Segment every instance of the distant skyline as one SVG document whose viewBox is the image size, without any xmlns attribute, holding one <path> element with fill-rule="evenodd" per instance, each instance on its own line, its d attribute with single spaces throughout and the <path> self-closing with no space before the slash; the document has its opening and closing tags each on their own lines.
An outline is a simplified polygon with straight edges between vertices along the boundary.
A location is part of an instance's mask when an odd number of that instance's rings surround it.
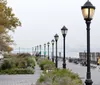
<svg viewBox="0 0 100 85">
<path fill-rule="evenodd" d="M 22 23 L 22 27 L 18 27 L 15 32 L 16 33 L 11 33 L 11 34 L 17 45 L 13 47 L 15 48 L 19 48 L 17 47 L 25 48 L 29 48 L 34 47 L 41 44 L 43 47 L 44 43 L 51 42 L 52 39 L 54 39 L 54 35 L 57 33 L 59 36 L 58 44 L 58 48 L 62 48 L 63 46 L 63 38 L 61 33 L 61 29 L 64 25 L 68 28 L 68 32 L 66 38 L 66 55 L 69 56 L 78 56 L 78 52 L 86 50 L 86 25 L 82 15 L 81 8 L 81 6 L 88 0 L 79 0 L 75 1 L 71 0 L 67 1 L 68 0 L 27 0 L 7 0 L 8 2 L 8 6 L 12 7 L 15 14 L 20 20 Z M 95 12 L 91 25 L 91 51 L 96 51 L 100 52 L 100 43 L 99 45 L 100 39 L 99 41 L 100 33 L 100 23 L 99 25 L 100 19 L 99 17 L 100 13 L 100 4 L 99 6 L 100 1 L 98 0 L 90 0 L 92 3 L 96 8 Z"/>
</svg>

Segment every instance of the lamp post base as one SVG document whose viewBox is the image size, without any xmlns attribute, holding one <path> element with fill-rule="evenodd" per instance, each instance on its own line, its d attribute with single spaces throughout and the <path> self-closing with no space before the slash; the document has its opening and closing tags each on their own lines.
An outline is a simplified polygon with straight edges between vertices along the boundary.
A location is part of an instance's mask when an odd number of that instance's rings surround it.
<svg viewBox="0 0 100 85">
<path fill-rule="evenodd" d="M 63 67 L 65 70 L 66 66 L 66 63 L 63 63 Z"/>
<path fill-rule="evenodd" d="M 85 82 L 86 85 L 92 85 L 93 81 L 90 79 L 86 79 Z"/>
</svg>

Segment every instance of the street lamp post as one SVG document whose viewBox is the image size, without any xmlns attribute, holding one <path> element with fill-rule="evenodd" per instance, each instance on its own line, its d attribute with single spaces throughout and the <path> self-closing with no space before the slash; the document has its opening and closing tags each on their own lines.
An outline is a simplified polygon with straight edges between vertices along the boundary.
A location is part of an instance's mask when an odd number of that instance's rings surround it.
<svg viewBox="0 0 100 85">
<path fill-rule="evenodd" d="M 56 58 L 55 63 L 56 61 L 55 65 L 56 63 L 56 69 L 58 66 L 58 61 L 57 50 L 57 43 L 59 36 L 57 34 L 54 36 L 56 43 Z"/>
<path fill-rule="evenodd" d="M 51 41 L 52 45 L 52 62 L 54 62 L 54 40 Z"/>
<path fill-rule="evenodd" d="M 36 45 L 35 47 L 35 56 L 36 54 Z"/>
<path fill-rule="evenodd" d="M 41 56 L 41 44 L 40 46 L 40 58 Z"/>
<path fill-rule="evenodd" d="M 34 53 L 34 47 L 32 47 L 32 56 Z"/>
<path fill-rule="evenodd" d="M 44 59 L 46 56 L 46 44 L 44 44 Z"/>
<path fill-rule="evenodd" d="M 87 79 L 85 81 L 86 85 L 92 85 L 93 81 L 92 82 L 91 76 L 90 63 L 90 56 L 91 58 L 90 53 L 90 24 L 94 14 L 95 10 L 95 6 L 93 6 L 91 2 L 88 0 L 81 8 L 84 19 L 86 21 L 87 31 L 87 73 L 86 77 Z"/>
<path fill-rule="evenodd" d="M 48 47 L 48 60 L 49 58 L 49 47 L 50 43 L 49 42 L 47 43 Z"/>
<path fill-rule="evenodd" d="M 63 68 L 65 69 L 66 68 L 66 64 L 65 53 L 65 38 L 68 30 L 64 25 L 63 28 L 61 30 L 63 37 Z"/>
<path fill-rule="evenodd" d="M 37 47 L 37 55 L 38 53 L 38 45 Z"/>
</svg>

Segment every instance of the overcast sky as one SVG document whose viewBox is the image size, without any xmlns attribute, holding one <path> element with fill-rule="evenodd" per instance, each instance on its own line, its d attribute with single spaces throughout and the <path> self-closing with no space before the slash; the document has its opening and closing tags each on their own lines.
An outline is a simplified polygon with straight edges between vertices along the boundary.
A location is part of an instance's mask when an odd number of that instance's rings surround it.
<svg viewBox="0 0 100 85">
<path fill-rule="evenodd" d="M 86 50 L 86 25 L 82 15 L 81 8 L 81 6 L 88 0 L 8 0 L 8 6 L 12 7 L 13 9 L 13 11 L 20 20 L 22 23 L 22 27 L 18 27 L 18 29 L 16 29 L 15 33 L 12 34 L 12 35 L 17 45 L 13 47 L 15 48 L 19 48 L 17 47 L 26 48 L 30 48 L 41 44 L 42 46 L 49 41 L 50 43 L 53 38 L 54 40 L 54 35 L 57 33 L 59 36 L 58 45 L 59 49 L 61 49 L 63 45 L 63 38 L 61 33 L 61 29 L 64 25 L 68 28 L 68 32 L 66 38 L 66 55 L 69 56 L 77 56 L 78 52 Z M 91 51 L 96 51 L 100 52 L 100 16 L 100 1 L 98 0 L 90 0 L 94 6 L 96 6 L 95 14 L 92 21 L 91 26 Z"/>
</svg>

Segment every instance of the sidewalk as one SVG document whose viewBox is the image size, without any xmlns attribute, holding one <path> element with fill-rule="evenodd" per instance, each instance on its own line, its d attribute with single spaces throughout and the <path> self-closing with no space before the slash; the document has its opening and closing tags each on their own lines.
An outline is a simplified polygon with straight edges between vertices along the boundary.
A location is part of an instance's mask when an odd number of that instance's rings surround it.
<svg viewBox="0 0 100 85">
<path fill-rule="evenodd" d="M 33 78 L 34 76 L 33 83 L 34 81 L 33 85 L 35 85 L 38 79 L 39 79 L 42 72 L 42 71 L 39 66 L 38 67 L 36 60 L 35 63 L 36 65 L 34 70 L 35 72 Z"/>
</svg>

